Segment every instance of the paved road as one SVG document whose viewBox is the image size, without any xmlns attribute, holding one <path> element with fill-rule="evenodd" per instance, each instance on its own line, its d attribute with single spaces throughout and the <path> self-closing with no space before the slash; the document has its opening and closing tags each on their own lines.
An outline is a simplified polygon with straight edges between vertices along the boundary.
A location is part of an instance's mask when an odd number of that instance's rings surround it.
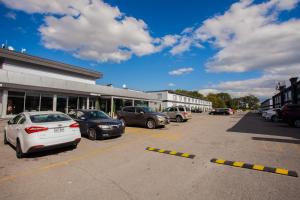
<svg viewBox="0 0 300 200">
<path fill-rule="evenodd" d="M 205 114 L 196 114 L 192 120 L 186 123 L 172 123 L 165 129 L 149 130 L 141 128 L 127 128 L 126 132 L 121 138 L 93 142 L 84 138 L 76 150 L 66 149 L 36 154 L 21 160 L 16 159 L 14 150 L 8 146 L 0 145 L 0 199 L 28 199 L 32 200 L 37 199 L 73 199 L 116 199 L 120 200 L 159 199 L 163 200 L 172 199 L 186 199 L 190 200 L 209 199 L 276 199 L 299 200 L 300 194 L 300 178 L 286 176 L 210 163 L 211 158 L 219 158 L 236 161 L 241 161 L 273 167 L 281 167 L 300 172 L 300 129 L 290 128 L 283 124 L 276 124 L 264 121 L 255 114 L 239 114 L 232 116 L 209 116 Z M 197 156 L 193 159 L 184 158 L 144 150 L 147 146 L 187 153 L 191 153 Z"/>
</svg>

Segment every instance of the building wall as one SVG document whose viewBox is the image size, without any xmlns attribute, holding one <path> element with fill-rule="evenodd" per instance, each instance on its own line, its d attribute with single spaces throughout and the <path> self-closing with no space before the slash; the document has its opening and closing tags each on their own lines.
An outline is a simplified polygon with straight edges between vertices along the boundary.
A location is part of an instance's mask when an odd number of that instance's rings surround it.
<svg viewBox="0 0 300 200">
<path fill-rule="evenodd" d="M 207 111 L 212 109 L 212 103 L 208 101 L 203 100 L 182 95 L 171 93 L 167 91 L 159 91 L 155 92 L 149 92 L 158 96 L 158 99 L 163 101 L 162 105 L 163 109 L 174 106 L 185 106 L 190 108 L 199 109 L 204 110 L 202 111 Z"/>
<path fill-rule="evenodd" d="M 96 81 L 92 79 L 74 74 L 64 72 L 57 70 L 44 68 L 40 67 L 36 67 L 28 65 L 22 65 L 14 63 L 3 63 L 2 68 L 2 70 L 14 72 L 23 73 L 25 76 L 26 74 L 42 76 L 46 77 L 59 79 L 73 81 L 90 84 L 96 84 Z"/>
</svg>

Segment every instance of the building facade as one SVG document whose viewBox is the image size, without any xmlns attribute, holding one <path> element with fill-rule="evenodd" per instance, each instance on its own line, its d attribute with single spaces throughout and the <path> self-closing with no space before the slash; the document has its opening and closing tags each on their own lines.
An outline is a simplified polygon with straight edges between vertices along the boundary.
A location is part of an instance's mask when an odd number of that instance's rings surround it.
<svg viewBox="0 0 300 200">
<path fill-rule="evenodd" d="M 67 113 L 72 109 L 100 109 L 108 113 L 112 116 L 123 106 L 140 105 L 144 105 L 159 109 L 161 106 L 161 101 L 156 99 L 156 95 L 134 90 L 117 88 L 96 84 L 96 80 L 102 77 L 101 73 L 58 62 L 4 49 L 0 49 L 0 117 L 5 118 L 13 116 L 24 111 L 59 111 Z"/>
<path fill-rule="evenodd" d="M 157 99 L 162 101 L 162 109 L 164 109 L 168 107 L 177 106 L 185 106 L 190 108 L 191 109 L 199 109 L 203 111 L 208 111 L 212 109 L 212 102 L 190 96 L 183 95 L 170 90 L 162 90 L 160 91 L 149 91 L 148 93 L 156 95 Z"/>
<path fill-rule="evenodd" d="M 296 81 L 299 79 L 297 77 L 291 78 L 290 81 L 291 85 L 288 87 L 280 87 L 279 90 L 281 91 L 272 97 L 273 105 L 274 108 L 281 108 L 283 105 L 288 104 L 300 104 L 300 81 Z"/>
<path fill-rule="evenodd" d="M 273 100 L 271 99 L 266 99 L 266 100 L 262 102 L 260 108 L 261 106 L 261 110 L 264 110 L 262 111 L 267 110 L 274 108 L 273 107 Z"/>
</svg>

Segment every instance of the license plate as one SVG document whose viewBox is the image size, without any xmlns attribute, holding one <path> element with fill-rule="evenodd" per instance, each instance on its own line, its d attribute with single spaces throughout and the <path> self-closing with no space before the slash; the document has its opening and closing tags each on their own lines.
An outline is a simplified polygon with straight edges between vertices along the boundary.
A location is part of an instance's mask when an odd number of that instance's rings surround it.
<svg viewBox="0 0 300 200">
<path fill-rule="evenodd" d="M 54 133 L 59 133 L 64 132 L 64 128 L 54 128 Z"/>
</svg>

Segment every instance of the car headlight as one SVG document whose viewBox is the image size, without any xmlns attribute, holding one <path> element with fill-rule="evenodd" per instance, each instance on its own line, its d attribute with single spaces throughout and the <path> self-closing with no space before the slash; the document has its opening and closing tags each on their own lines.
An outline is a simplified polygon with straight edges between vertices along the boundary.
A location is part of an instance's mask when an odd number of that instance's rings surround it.
<svg viewBox="0 0 300 200">
<path fill-rule="evenodd" d="M 123 126 L 124 128 L 125 124 L 123 120 L 119 120 L 121 121 L 121 126 Z"/>
<path fill-rule="evenodd" d="M 165 117 L 161 116 L 158 116 L 158 120 L 162 121 L 165 120 Z"/>
<path fill-rule="evenodd" d="M 111 126 L 107 125 L 98 125 L 99 128 L 104 129 L 111 129 Z"/>
</svg>

